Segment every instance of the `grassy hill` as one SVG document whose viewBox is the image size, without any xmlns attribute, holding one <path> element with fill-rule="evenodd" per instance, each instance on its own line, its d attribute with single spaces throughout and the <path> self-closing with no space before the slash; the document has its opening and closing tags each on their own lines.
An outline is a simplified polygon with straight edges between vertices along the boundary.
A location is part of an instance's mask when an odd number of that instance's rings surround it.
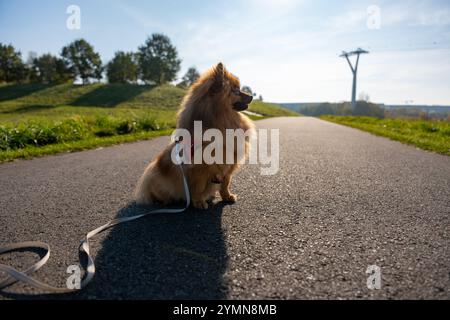
<svg viewBox="0 0 450 320">
<path fill-rule="evenodd" d="M 82 86 L 66 84 L 53 86 L 38 84 L 22 85 L 0 86 L 0 122 L 11 121 L 15 122 L 39 118 L 56 119 L 74 115 L 117 115 L 121 116 L 130 112 L 134 112 L 138 115 L 142 113 L 153 113 L 155 117 L 168 115 L 173 116 L 187 90 L 168 85 L 156 87 L 115 84 L 111 85 L 97 84 Z M 276 105 L 255 100 L 250 106 L 249 110 L 267 117 L 276 116 L 296 116 L 296 113 Z"/>
<path fill-rule="evenodd" d="M 110 85 L 96 84 L 83 86 L 67 84 L 58 85 L 26 84 L 24 85 L 8 85 L 0 86 L 0 161 L 52 153 L 85 149 L 117 143 L 136 140 L 170 133 L 175 124 L 176 111 L 186 90 L 169 85 L 157 86 L 159 87 L 115 84 Z M 251 116 L 254 120 L 274 116 L 294 116 L 298 114 L 274 104 L 254 101 L 248 110 L 262 115 L 263 117 Z"/>
</svg>

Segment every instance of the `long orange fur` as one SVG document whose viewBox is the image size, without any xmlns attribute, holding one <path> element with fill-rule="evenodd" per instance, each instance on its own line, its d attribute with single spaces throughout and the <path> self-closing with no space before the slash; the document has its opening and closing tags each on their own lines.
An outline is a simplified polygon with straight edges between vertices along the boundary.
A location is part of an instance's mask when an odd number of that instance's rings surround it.
<svg viewBox="0 0 450 320">
<path fill-rule="evenodd" d="M 202 121 L 203 130 L 215 128 L 221 131 L 225 138 L 225 129 L 234 129 L 253 130 L 253 124 L 249 118 L 233 109 L 233 104 L 241 98 L 234 93 L 233 89 L 240 87 L 239 80 L 225 69 L 221 62 L 202 75 L 190 88 L 183 100 L 177 115 L 177 128 L 187 129 L 193 135 L 194 121 Z M 142 204 L 161 203 L 165 205 L 173 202 L 186 201 L 180 169 L 171 161 L 171 151 L 175 144 L 171 143 L 150 163 L 139 180 L 135 193 L 136 202 Z M 231 177 L 239 167 L 239 159 L 235 158 L 234 164 L 199 164 L 185 165 L 184 170 L 190 190 L 193 207 L 204 209 L 208 208 L 208 200 L 216 195 L 218 190 L 223 201 L 236 202 L 236 196 L 230 192 Z M 247 139 L 245 145 L 245 156 L 247 156 L 250 146 Z M 211 182 L 218 178 L 222 181 L 220 185 Z M 235 143 L 235 156 L 237 147 Z"/>
</svg>

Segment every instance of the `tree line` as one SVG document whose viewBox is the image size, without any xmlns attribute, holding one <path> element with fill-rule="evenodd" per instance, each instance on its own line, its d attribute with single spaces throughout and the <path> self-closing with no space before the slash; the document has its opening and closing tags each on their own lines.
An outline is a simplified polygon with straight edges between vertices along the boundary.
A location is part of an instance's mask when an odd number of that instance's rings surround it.
<svg viewBox="0 0 450 320">
<path fill-rule="evenodd" d="M 177 49 L 166 35 L 155 33 L 148 37 L 144 44 L 138 47 L 136 52 L 117 51 L 111 61 L 104 65 L 99 54 L 90 43 L 83 39 L 76 40 L 63 47 L 58 57 L 48 53 L 38 56 L 30 56 L 26 63 L 22 59 L 21 52 L 17 50 L 10 44 L 0 44 L 0 83 L 35 83 L 54 84 L 72 82 L 79 80 L 84 84 L 102 80 L 105 74 L 109 83 L 141 83 L 159 85 L 176 80 L 181 64 Z M 190 67 L 177 86 L 188 87 L 201 76 L 195 67 Z"/>
<path fill-rule="evenodd" d="M 368 116 L 380 118 L 385 118 L 384 109 L 378 105 L 364 100 L 357 101 L 354 111 L 352 108 L 350 102 L 334 103 L 318 103 L 318 104 L 300 107 L 298 110 L 299 113 L 309 116 L 333 115 L 350 116 L 348 115 L 364 116 Z"/>
</svg>

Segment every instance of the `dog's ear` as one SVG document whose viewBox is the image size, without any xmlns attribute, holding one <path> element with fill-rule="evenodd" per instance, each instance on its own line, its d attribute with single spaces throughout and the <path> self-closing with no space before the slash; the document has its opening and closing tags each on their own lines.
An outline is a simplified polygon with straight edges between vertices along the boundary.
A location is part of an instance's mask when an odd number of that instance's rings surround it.
<svg viewBox="0 0 450 320">
<path fill-rule="evenodd" d="M 211 91 L 215 93 L 221 91 L 223 87 L 224 83 L 225 71 L 225 69 L 222 62 L 219 62 L 214 68 L 214 80 L 213 84 L 211 88 Z"/>
</svg>

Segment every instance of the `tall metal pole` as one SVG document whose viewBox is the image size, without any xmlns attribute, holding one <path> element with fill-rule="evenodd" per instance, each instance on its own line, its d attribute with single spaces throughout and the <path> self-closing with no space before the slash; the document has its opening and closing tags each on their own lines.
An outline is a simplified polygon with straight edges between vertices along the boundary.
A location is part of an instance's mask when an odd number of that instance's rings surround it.
<svg viewBox="0 0 450 320">
<path fill-rule="evenodd" d="M 359 62 L 360 53 L 358 53 L 357 56 L 356 64 L 355 69 L 353 74 L 353 78 L 352 95 L 352 109 L 354 110 L 356 107 L 356 97 L 357 79 L 357 74 Z"/>
<path fill-rule="evenodd" d="M 370 52 L 363 50 L 359 47 L 358 49 L 349 53 L 345 52 L 342 53 L 341 57 L 345 57 L 348 63 L 353 75 L 352 94 L 351 102 L 352 108 L 352 110 L 355 110 L 356 106 L 356 98 L 357 78 L 357 74 L 359 62 L 360 54 L 365 54 Z M 353 67 L 350 61 L 349 56 L 353 56 L 351 55 L 356 55 L 357 57 L 355 67 Z"/>
</svg>

